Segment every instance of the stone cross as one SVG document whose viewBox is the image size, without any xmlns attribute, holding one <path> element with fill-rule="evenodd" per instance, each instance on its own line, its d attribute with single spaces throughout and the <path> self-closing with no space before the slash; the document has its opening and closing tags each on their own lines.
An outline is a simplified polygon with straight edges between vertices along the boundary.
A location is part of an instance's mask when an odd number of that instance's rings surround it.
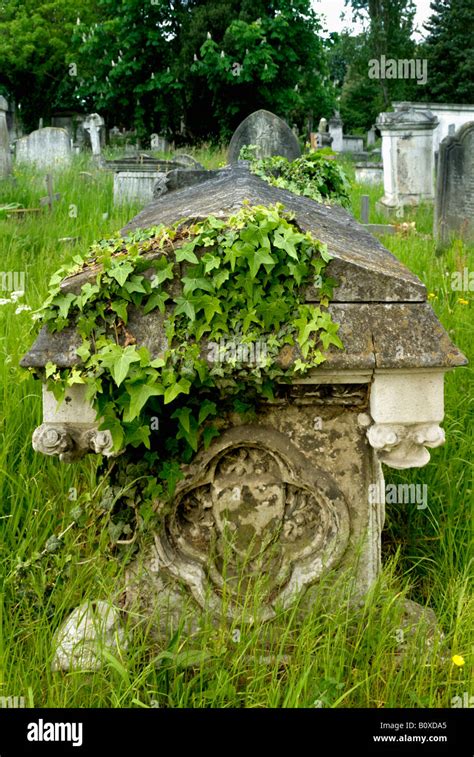
<svg viewBox="0 0 474 757">
<path fill-rule="evenodd" d="M 93 156 L 100 156 L 101 152 L 100 134 L 100 130 L 105 124 L 103 117 L 96 113 L 88 115 L 83 124 L 84 129 L 89 132 Z"/>
</svg>

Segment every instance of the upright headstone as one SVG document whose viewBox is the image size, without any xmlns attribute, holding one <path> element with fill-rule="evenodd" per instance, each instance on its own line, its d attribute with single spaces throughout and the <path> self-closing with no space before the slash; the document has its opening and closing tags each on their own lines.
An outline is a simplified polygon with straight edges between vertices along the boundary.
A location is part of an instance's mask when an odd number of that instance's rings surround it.
<svg viewBox="0 0 474 757">
<path fill-rule="evenodd" d="M 368 147 L 374 145 L 376 140 L 376 131 L 374 126 L 372 126 L 367 132 L 367 145 Z"/>
<path fill-rule="evenodd" d="M 230 142 L 228 154 L 228 163 L 234 163 L 238 161 L 242 147 L 250 145 L 257 145 L 256 157 L 261 158 L 279 155 L 285 157 L 291 161 L 299 157 L 301 153 L 299 143 L 291 129 L 281 118 L 270 112 L 262 109 L 250 114 L 237 128 Z"/>
<path fill-rule="evenodd" d="M 0 178 L 8 176 L 11 172 L 11 160 L 9 138 L 6 116 L 8 108 L 8 104 L 6 100 L 3 96 L 0 96 Z"/>
<path fill-rule="evenodd" d="M 317 139 L 318 139 L 318 148 L 330 147 L 333 140 L 331 136 L 327 131 L 328 125 L 327 119 L 321 118 L 319 123 Z"/>
<path fill-rule="evenodd" d="M 99 157 L 101 153 L 101 143 L 100 132 L 104 125 L 104 119 L 99 114 L 95 113 L 87 116 L 83 123 L 83 128 L 89 133 L 93 156 Z"/>
<path fill-rule="evenodd" d="M 169 144 L 166 138 L 160 135 L 156 134 L 152 134 L 150 138 L 150 142 L 151 148 L 156 150 L 160 152 L 169 152 Z"/>
<path fill-rule="evenodd" d="M 434 158 L 432 146 L 433 132 L 439 121 L 430 111 L 415 111 L 413 108 L 394 112 L 380 114 L 377 120 L 377 125 L 382 135 L 382 155 L 384 170 L 384 195 L 379 204 L 381 211 L 391 211 L 407 205 L 417 205 L 422 201 L 434 201 Z"/>
<path fill-rule="evenodd" d="M 338 111 L 337 110 L 329 121 L 329 133 L 332 138 L 332 150 L 336 152 L 343 152 L 343 123 L 341 119 Z"/>
<path fill-rule="evenodd" d="M 34 164 L 39 168 L 49 168 L 68 165 L 70 162 L 72 153 L 71 148 L 71 141 L 68 133 L 65 129 L 54 127 L 46 127 L 38 130 L 16 141 L 16 161 L 19 163 Z"/>
<path fill-rule="evenodd" d="M 438 176 L 436 192 L 435 233 L 440 247 L 447 244 L 454 237 L 470 242 L 474 242 L 474 121 L 462 126 L 455 135 L 447 137 L 441 142 L 438 161 Z"/>
</svg>

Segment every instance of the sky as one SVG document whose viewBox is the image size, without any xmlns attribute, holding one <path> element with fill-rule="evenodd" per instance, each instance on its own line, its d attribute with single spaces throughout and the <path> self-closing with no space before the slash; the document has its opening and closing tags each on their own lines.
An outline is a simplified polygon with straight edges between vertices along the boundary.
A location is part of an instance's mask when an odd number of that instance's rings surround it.
<svg viewBox="0 0 474 757">
<path fill-rule="evenodd" d="M 313 9 L 319 14 L 326 16 L 328 31 L 340 31 L 344 28 L 349 29 L 353 29 L 356 33 L 362 30 L 361 24 L 356 25 L 352 24 L 351 9 L 345 6 L 344 0 L 312 0 Z M 422 28 L 423 22 L 427 20 L 431 14 L 430 7 L 430 0 L 415 0 L 416 9 L 415 26 L 419 28 L 421 34 L 415 34 L 415 38 L 419 39 L 427 34 Z M 346 16 L 343 21 L 340 20 L 341 12 Z"/>
</svg>

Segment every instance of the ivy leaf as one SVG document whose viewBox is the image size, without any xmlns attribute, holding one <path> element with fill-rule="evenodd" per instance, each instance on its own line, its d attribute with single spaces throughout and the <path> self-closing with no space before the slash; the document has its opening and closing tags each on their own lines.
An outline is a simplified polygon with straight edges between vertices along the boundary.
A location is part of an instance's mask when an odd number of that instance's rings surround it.
<svg viewBox="0 0 474 757">
<path fill-rule="evenodd" d="M 169 295 L 165 292 L 159 291 L 153 293 L 148 299 L 143 309 L 143 313 L 146 314 L 157 308 L 159 309 L 161 313 L 165 313 L 165 302 L 169 299 Z"/>
<path fill-rule="evenodd" d="M 166 389 L 164 397 L 164 404 L 168 404 L 174 400 L 179 394 L 183 393 L 188 394 L 191 386 L 191 382 L 183 378 L 178 382 L 172 384 Z"/>
<path fill-rule="evenodd" d="M 213 276 L 213 282 L 216 289 L 219 289 L 222 285 L 223 283 L 229 279 L 230 274 L 229 270 L 225 269 L 224 269 Z"/>
<path fill-rule="evenodd" d="M 176 262 L 180 262 L 184 260 L 189 262 L 198 264 L 199 260 L 193 250 L 194 245 L 191 243 L 187 243 L 176 250 L 175 255 Z"/>
<path fill-rule="evenodd" d="M 116 313 L 124 323 L 127 324 L 128 318 L 128 302 L 121 300 L 117 300 L 111 303 L 111 309 Z"/>
<path fill-rule="evenodd" d="M 218 257 L 209 253 L 207 253 L 202 257 L 201 262 L 205 264 L 204 272 L 207 274 L 214 269 L 220 267 L 221 263 L 221 259 Z"/>
<path fill-rule="evenodd" d="M 113 378 L 117 386 L 120 386 L 128 374 L 131 363 L 141 360 L 134 346 L 128 346 L 124 349 L 117 346 L 117 350 L 107 357 L 102 361 L 104 365 L 108 365 Z"/>
<path fill-rule="evenodd" d="M 171 417 L 178 419 L 179 423 L 183 428 L 185 432 L 190 433 L 190 421 L 191 409 L 188 407 L 182 407 L 184 408 L 179 408 L 173 413 Z"/>
<path fill-rule="evenodd" d="M 170 263 L 161 269 L 156 271 L 151 280 L 151 284 L 152 288 L 155 288 L 166 280 L 171 280 L 174 278 L 173 267 L 173 263 Z"/>
<path fill-rule="evenodd" d="M 203 437 L 204 449 L 207 450 L 213 438 L 219 436 L 219 430 L 213 425 L 211 425 L 206 427 L 203 431 Z"/>
<path fill-rule="evenodd" d="M 200 426 L 209 416 L 215 416 L 217 413 L 217 407 L 215 403 L 208 400 L 204 400 L 201 405 L 199 413 L 198 422 Z"/>
<path fill-rule="evenodd" d="M 210 292 L 214 292 L 214 287 L 209 279 L 201 277 L 191 278 L 193 277 L 183 277 L 181 280 L 184 285 L 183 291 L 184 295 L 187 295 L 194 292 L 196 289 L 200 289 L 204 291 Z"/>
<path fill-rule="evenodd" d="M 183 297 L 179 297 L 175 299 L 175 301 L 178 307 L 175 309 L 174 314 L 177 315 L 182 313 L 186 314 L 191 321 L 194 321 L 196 317 L 195 308 L 193 302 Z"/>
<path fill-rule="evenodd" d="M 148 449 L 150 449 L 150 443 L 149 439 L 150 435 L 150 426 L 142 424 L 140 425 L 134 425 L 129 429 L 126 428 L 126 432 L 125 439 L 127 445 L 129 444 L 134 447 L 138 447 L 142 444 Z"/>
<path fill-rule="evenodd" d="M 132 276 L 130 280 L 125 282 L 124 289 L 130 294 L 134 292 L 142 293 L 146 293 L 146 289 L 144 288 L 143 281 L 143 277 L 139 276 Z"/>
<path fill-rule="evenodd" d="M 70 307 L 72 303 L 76 298 L 76 295 L 72 293 L 67 293 L 67 294 L 56 297 L 54 303 L 58 308 L 60 314 L 62 318 L 67 318 Z"/>
<path fill-rule="evenodd" d="M 124 430 L 122 424 L 116 417 L 112 411 L 108 413 L 104 413 L 104 421 L 99 428 L 101 430 L 109 430 L 112 437 L 114 451 L 117 452 L 121 450 L 123 446 L 124 436 Z"/>
<path fill-rule="evenodd" d="M 124 261 L 119 264 L 116 264 L 107 272 L 109 276 L 113 278 L 118 282 L 120 286 L 123 286 L 129 275 L 134 270 L 134 266 L 128 261 Z"/>
<path fill-rule="evenodd" d="M 255 278 L 261 266 L 261 265 L 268 264 L 274 265 L 276 261 L 267 250 L 261 248 L 256 250 L 255 250 L 254 254 L 249 263 L 250 271 L 252 276 Z"/>
<path fill-rule="evenodd" d="M 129 406 L 124 413 L 123 418 L 124 422 L 131 422 L 139 415 L 142 409 L 150 397 L 164 394 L 164 387 L 160 384 L 156 384 L 152 385 L 148 384 L 131 384 L 128 382 L 125 384 L 127 392 L 130 397 L 130 401 Z"/>
<path fill-rule="evenodd" d="M 57 366 L 53 363 L 49 361 L 48 361 L 45 366 L 45 378 L 47 379 L 55 373 L 57 369 Z"/>
</svg>

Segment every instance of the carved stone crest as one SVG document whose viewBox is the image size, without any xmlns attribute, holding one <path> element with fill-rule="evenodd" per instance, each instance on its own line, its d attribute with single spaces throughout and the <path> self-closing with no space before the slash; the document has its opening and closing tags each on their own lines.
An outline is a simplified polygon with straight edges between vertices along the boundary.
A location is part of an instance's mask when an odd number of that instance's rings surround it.
<svg viewBox="0 0 474 757">
<path fill-rule="evenodd" d="M 280 433 L 258 427 L 246 426 L 229 430 L 195 465 L 196 475 L 191 475 L 177 491 L 174 510 L 166 519 L 163 530 L 154 539 L 161 567 L 175 578 L 185 583 L 200 606 L 223 610 L 228 614 L 244 602 L 250 586 L 257 586 L 262 603 L 257 616 L 262 620 L 272 617 L 277 606 L 285 607 L 305 586 L 317 581 L 322 574 L 338 563 L 347 546 L 350 529 L 348 508 L 341 492 L 328 474 L 310 465 L 304 456 Z"/>
</svg>

